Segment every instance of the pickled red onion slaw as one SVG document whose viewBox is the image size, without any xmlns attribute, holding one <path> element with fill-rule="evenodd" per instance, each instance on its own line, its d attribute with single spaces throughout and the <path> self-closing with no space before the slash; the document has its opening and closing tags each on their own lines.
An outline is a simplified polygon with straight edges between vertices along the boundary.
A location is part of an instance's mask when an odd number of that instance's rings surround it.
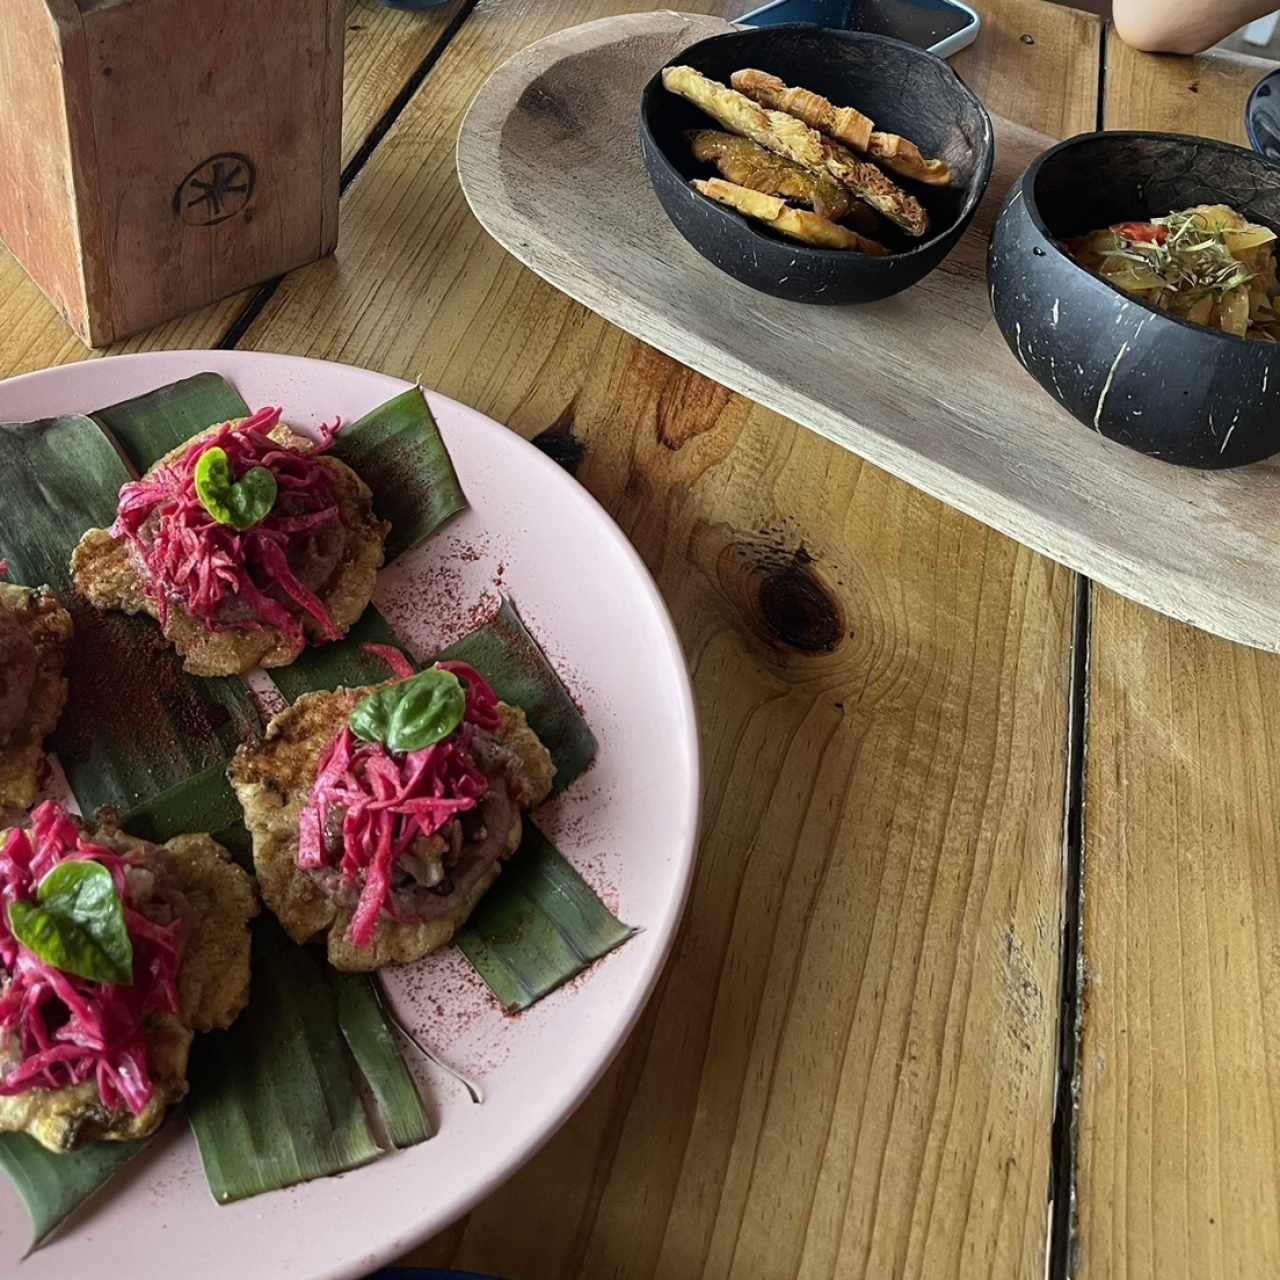
<svg viewBox="0 0 1280 1280">
<path fill-rule="evenodd" d="M 138 861 L 88 841 L 59 805 L 47 800 L 31 814 L 31 830 L 13 829 L 0 850 L 0 1038 L 16 1041 L 19 1060 L 0 1080 L 0 1096 L 36 1089 L 52 1090 L 94 1080 L 105 1108 L 141 1113 L 154 1095 L 154 1085 L 149 1073 L 145 1026 L 148 1014 L 178 1012 L 177 977 L 182 958 L 183 924 L 160 925 L 144 916 L 130 900 L 126 869 Z M 134 948 L 133 985 L 104 984 L 62 972 L 27 950 L 12 934 L 8 921 L 9 902 L 34 899 L 37 885 L 49 871 L 65 861 L 94 861 L 109 869 L 123 904 L 124 919 Z"/>
<path fill-rule="evenodd" d="M 174 600 L 212 630 L 252 630 L 273 625 L 299 648 L 304 642 L 301 618 L 306 614 L 319 623 L 324 640 L 340 638 L 324 603 L 292 572 L 290 552 L 295 538 L 344 522 L 330 472 L 315 457 L 329 447 L 339 427 L 322 427 L 322 441 L 311 454 L 283 448 L 267 434 L 279 423 L 282 409 L 268 407 L 238 424 L 228 423 L 190 449 L 180 460 L 122 488 L 112 536 L 127 538 L 145 567 L 146 589 L 159 608 L 162 625 Z M 201 456 L 214 447 L 224 450 L 237 480 L 254 467 L 268 467 L 277 481 L 278 497 L 274 508 L 261 522 L 242 532 L 213 518 L 200 501 L 193 476 Z M 248 609 L 251 618 L 231 623 L 219 619 L 220 608 L 232 598 Z M 288 604 L 268 593 L 273 586 L 283 592 Z"/>
<path fill-rule="evenodd" d="M 471 745 L 476 730 L 494 731 L 500 724 L 497 696 L 489 685 L 468 663 L 444 662 L 435 665 L 459 677 L 466 687 L 466 708 L 463 724 L 446 740 L 413 753 L 392 753 L 383 744 L 363 742 L 345 724 L 321 762 L 309 800 L 300 818 L 298 866 L 311 871 L 334 864 L 325 834 L 332 815 L 341 819 L 342 851 L 336 865 L 343 876 L 352 882 L 365 878 L 348 934 L 353 945 L 369 947 L 384 909 L 395 919 L 391 893 L 393 868 L 397 859 L 411 850 L 416 841 L 434 836 L 458 815 L 474 808 L 489 789 L 489 781 L 472 759 Z M 383 646 L 364 646 L 399 673 L 414 671 L 398 652 Z"/>
</svg>

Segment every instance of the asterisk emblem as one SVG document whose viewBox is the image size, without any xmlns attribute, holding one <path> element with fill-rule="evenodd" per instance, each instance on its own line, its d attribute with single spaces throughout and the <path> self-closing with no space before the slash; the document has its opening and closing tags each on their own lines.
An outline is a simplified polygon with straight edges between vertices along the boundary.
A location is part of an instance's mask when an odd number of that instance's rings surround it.
<svg viewBox="0 0 1280 1280">
<path fill-rule="evenodd" d="M 224 221 L 244 208 L 253 192 L 255 180 L 254 167 L 247 157 L 236 153 L 223 153 L 211 157 L 193 170 L 179 186 L 174 198 L 174 208 L 183 221 L 191 225 L 208 226 Z"/>
<path fill-rule="evenodd" d="M 222 161 L 215 161 L 212 167 L 212 177 L 208 182 L 196 176 L 191 181 L 191 186 L 201 193 L 187 203 L 192 208 L 207 202 L 212 206 L 212 212 L 216 216 L 223 212 L 223 199 L 233 193 L 248 192 L 247 176 L 239 162 L 229 165 Z"/>
</svg>

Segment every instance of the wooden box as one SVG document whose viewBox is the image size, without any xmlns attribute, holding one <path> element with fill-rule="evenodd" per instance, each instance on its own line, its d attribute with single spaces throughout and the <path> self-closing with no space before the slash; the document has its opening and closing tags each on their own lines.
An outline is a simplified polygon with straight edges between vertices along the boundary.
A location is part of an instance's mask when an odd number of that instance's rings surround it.
<svg viewBox="0 0 1280 1280">
<path fill-rule="evenodd" d="M 329 253 L 337 241 L 345 0 L 4 0 L 0 30 L 0 236 L 86 344 L 99 347 Z"/>
</svg>

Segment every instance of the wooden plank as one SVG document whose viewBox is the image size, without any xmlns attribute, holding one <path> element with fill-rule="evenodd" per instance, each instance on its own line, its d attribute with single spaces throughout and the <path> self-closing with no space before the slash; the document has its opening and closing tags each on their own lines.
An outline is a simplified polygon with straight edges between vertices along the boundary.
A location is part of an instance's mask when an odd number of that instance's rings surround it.
<svg viewBox="0 0 1280 1280">
<path fill-rule="evenodd" d="M 0 248 L 0 378 L 98 355 L 159 349 L 192 348 L 216 345 L 255 295 L 251 289 L 102 351 L 91 352 L 81 344 L 7 250 Z M 411 13 L 386 9 L 372 0 L 350 0 L 347 19 L 342 160 L 344 167 L 394 101 L 406 81 L 435 46 L 466 1 L 459 0 L 431 12 Z"/>
<path fill-rule="evenodd" d="M 383 116 L 465 6 L 465 0 L 453 0 L 440 8 L 427 11 L 390 10 L 378 0 L 348 0 L 345 49 L 344 112 L 342 139 L 342 166 L 347 166 L 374 126 Z"/>
<path fill-rule="evenodd" d="M 1276 1275 L 1280 1270 L 1280 1098 L 1272 1064 L 1280 1058 L 1280 880 L 1275 869 L 1280 837 L 1280 761 L 1272 745 L 1280 734 L 1280 659 L 1219 641 L 1098 590 L 1093 605 L 1084 880 L 1084 1018 L 1079 1070 L 1078 1239 L 1076 1276 L 1133 1280 Z M 1133 52 L 1112 38 L 1107 55 L 1105 120 L 1108 127 L 1174 130 L 1241 141 L 1244 97 L 1267 64 L 1233 57 L 1157 58 Z"/>
<path fill-rule="evenodd" d="M 293 274 L 249 332 L 245 345 L 346 360 L 420 378 L 539 439 L 605 503 L 651 565 L 676 619 L 694 672 L 706 751 L 706 834 L 688 922 L 661 991 L 613 1071 L 544 1153 L 456 1230 L 412 1258 L 534 1279 L 553 1276 L 1031 1276 L 1043 1269 L 1058 983 L 1060 844 L 1072 576 L 868 465 L 627 337 L 539 281 L 500 250 L 472 220 L 453 176 L 452 147 L 462 113 L 490 70 L 526 42 L 572 23 L 634 8 L 633 0 L 482 0 L 344 201 L 341 259 Z M 993 104 L 1043 128 L 1091 126 L 1100 44 L 1095 23 L 1053 6 L 1009 0 L 988 6 L 985 38 L 964 69 Z"/>
</svg>

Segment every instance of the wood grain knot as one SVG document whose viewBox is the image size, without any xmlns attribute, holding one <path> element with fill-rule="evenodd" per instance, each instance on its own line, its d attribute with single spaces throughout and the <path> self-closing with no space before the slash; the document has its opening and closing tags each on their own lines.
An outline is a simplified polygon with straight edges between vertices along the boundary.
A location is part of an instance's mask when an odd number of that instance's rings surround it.
<svg viewBox="0 0 1280 1280">
<path fill-rule="evenodd" d="M 839 603 L 812 571 L 810 558 L 801 546 L 788 563 L 771 568 L 760 577 L 758 588 L 758 605 L 767 631 L 777 642 L 804 653 L 831 653 L 838 647 L 844 635 L 845 627 Z"/>
<path fill-rule="evenodd" d="M 749 618 L 755 631 L 774 648 L 785 648 L 804 654 L 827 654 L 838 649 L 846 633 L 843 609 L 830 589 L 820 580 L 812 557 L 802 544 L 793 550 L 767 536 L 759 541 L 733 540 L 722 546 L 716 559 L 716 577 L 726 596 L 737 603 Z"/>
<path fill-rule="evenodd" d="M 574 413 L 575 405 L 571 402 L 554 424 L 532 438 L 532 443 L 566 471 L 575 476 L 586 456 L 587 446 L 574 434 Z"/>
</svg>

